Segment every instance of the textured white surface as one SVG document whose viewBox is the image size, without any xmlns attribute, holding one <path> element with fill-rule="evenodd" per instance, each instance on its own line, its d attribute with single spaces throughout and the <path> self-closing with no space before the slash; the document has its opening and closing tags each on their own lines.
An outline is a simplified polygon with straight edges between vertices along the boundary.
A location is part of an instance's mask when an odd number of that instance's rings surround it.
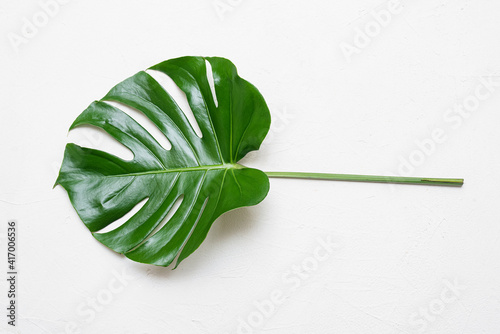
<svg viewBox="0 0 500 334">
<path fill-rule="evenodd" d="M 303 333 L 500 333 L 500 194 L 500 131 L 500 83 L 499 1 L 425 0 L 392 3 L 366 0 L 332 1 L 143 0 L 65 1 L 45 23 L 39 1 L 3 0 L 0 5 L 0 153 L 0 233 L 4 233 L 7 218 L 19 222 L 19 323 L 16 331 L 7 328 L 4 311 L 0 311 L 0 333 L 104 333 L 108 334 L 205 333 L 255 333 L 278 334 Z M 260 88 L 273 112 L 273 131 L 260 151 L 249 155 L 242 163 L 266 170 L 380 174 L 401 174 L 401 159 L 419 161 L 411 167 L 413 176 L 466 178 L 463 189 L 273 179 L 269 195 L 261 205 L 228 213 L 216 222 L 205 243 L 175 271 L 137 264 L 111 252 L 94 240 L 79 220 L 61 187 L 52 188 L 67 139 L 67 127 L 90 102 L 103 96 L 114 84 L 159 61 L 185 55 L 219 55 L 233 60 L 242 76 Z M 35 16 L 41 26 L 16 49 L 10 41 Z M 80 132 L 69 139 L 97 146 L 106 144 L 101 134 Z M 433 139 L 433 133 L 439 136 L 434 149 L 424 155 L 415 143 Z M 382 28 L 371 13 L 393 9 Z M 0 279 L 0 310 L 5 310 L 6 280 Z M 359 36 L 359 29 L 368 28 L 373 37 L 368 41 Z M 331 237 L 335 245 L 329 252 L 319 247 Z M 341 49 L 358 48 L 349 60 Z M 4 254 L 5 235 L 1 235 L 0 254 Z M 472 111 L 456 108 L 465 102 Z"/>
</svg>

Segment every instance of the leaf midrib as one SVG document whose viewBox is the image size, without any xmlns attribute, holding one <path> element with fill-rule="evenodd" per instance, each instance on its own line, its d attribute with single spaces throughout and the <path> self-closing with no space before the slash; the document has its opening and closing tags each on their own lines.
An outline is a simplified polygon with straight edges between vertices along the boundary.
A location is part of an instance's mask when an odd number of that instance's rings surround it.
<svg viewBox="0 0 500 334">
<path fill-rule="evenodd" d="M 178 173 L 196 171 L 207 171 L 220 169 L 223 170 L 236 169 L 240 169 L 244 166 L 237 164 L 233 164 L 229 163 L 227 164 L 211 165 L 191 167 L 179 168 L 160 170 L 148 171 L 144 172 L 128 173 L 124 174 L 106 175 L 102 177 L 122 177 L 133 176 L 152 175 L 157 174 L 174 173 Z"/>
</svg>

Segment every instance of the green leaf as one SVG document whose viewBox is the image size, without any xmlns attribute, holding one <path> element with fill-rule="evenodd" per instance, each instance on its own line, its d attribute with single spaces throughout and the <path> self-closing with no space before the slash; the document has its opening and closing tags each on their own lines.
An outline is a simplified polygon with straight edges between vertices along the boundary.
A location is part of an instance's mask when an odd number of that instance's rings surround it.
<svg viewBox="0 0 500 334">
<path fill-rule="evenodd" d="M 113 250 L 139 262 L 163 266 L 169 266 L 177 256 L 176 266 L 200 246 L 214 221 L 223 213 L 239 207 L 255 205 L 264 199 L 269 189 L 269 180 L 266 173 L 237 164 L 248 152 L 259 148 L 270 127 L 270 114 L 264 99 L 255 87 L 238 76 L 235 66 L 226 58 L 183 57 L 166 61 L 150 68 L 169 76 L 185 94 L 203 137 L 198 137 L 185 115 L 173 99 L 153 77 L 142 71 L 114 87 L 104 98 L 91 104 L 75 121 L 70 129 L 84 125 L 100 127 L 133 152 L 134 159 L 127 161 L 105 152 L 70 144 L 66 146 L 63 163 L 56 183 L 64 187 L 77 213 L 96 239 Z M 173 147 L 167 151 L 135 119 L 105 101 L 115 101 L 136 109 L 149 118 L 168 139 Z M 99 233 L 103 229 L 125 215 L 146 198 L 143 207 L 122 225 L 112 231 Z M 206 60 L 211 64 L 216 95 L 213 97 L 207 74 Z M 158 228 L 180 198 L 182 203 L 163 227 Z"/>
</svg>

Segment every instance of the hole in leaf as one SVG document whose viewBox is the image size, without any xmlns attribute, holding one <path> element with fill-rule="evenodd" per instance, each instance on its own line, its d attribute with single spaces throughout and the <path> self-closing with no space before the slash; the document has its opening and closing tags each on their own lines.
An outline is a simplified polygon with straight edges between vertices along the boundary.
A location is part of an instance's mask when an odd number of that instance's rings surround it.
<svg viewBox="0 0 500 334">
<path fill-rule="evenodd" d="M 207 60 L 205 60 L 207 72 L 207 78 L 211 91 L 215 106 L 218 108 L 218 102 L 216 93 L 215 88 L 214 78 L 213 74 L 213 70 L 209 61 Z"/>
<path fill-rule="evenodd" d="M 138 212 L 145 205 L 149 198 L 145 198 L 145 199 L 141 201 L 132 208 L 132 210 L 127 213 L 122 217 L 112 223 L 104 228 L 98 231 L 98 233 L 106 233 L 114 230 L 119 227 L 125 223 Z"/>
<path fill-rule="evenodd" d="M 176 200 L 171 208 L 165 217 L 154 229 L 143 241 L 133 248 L 128 251 L 129 252 L 133 251 L 134 250 L 139 247 L 155 234 L 168 223 L 168 222 L 179 208 L 184 198 L 184 195 L 180 195 Z"/>
<path fill-rule="evenodd" d="M 145 71 L 154 78 L 174 100 L 183 112 L 187 118 L 191 126 L 198 137 L 202 138 L 202 133 L 198 124 L 195 118 L 192 110 L 188 102 L 187 98 L 185 94 L 176 84 L 169 76 L 162 72 L 149 69 Z"/>
<path fill-rule="evenodd" d="M 116 156 L 124 160 L 131 161 L 134 157 L 133 152 L 102 129 L 98 127 L 90 125 L 81 125 L 71 130 L 68 135 L 68 141 L 83 147 L 104 151 Z"/>
<path fill-rule="evenodd" d="M 122 111 L 128 115 L 141 125 L 145 130 L 149 132 L 160 145 L 167 150 L 170 150 L 172 146 L 170 142 L 167 138 L 156 125 L 156 124 L 140 111 L 136 109 L 122 103 L 113 101 L 103 101 L 106 103 Z"/>
<path fill-rule="evenodd" d="M 155 234 L 164 226 L 165 226 L 179 208 L 184 198 L 184 195 L 182 195 L 178 197 L 166 216 L 159 225 L 155 227 L 155 228 L 150 234 L 144 241 L 145 241 L 151 237 Z"/>
</svg>

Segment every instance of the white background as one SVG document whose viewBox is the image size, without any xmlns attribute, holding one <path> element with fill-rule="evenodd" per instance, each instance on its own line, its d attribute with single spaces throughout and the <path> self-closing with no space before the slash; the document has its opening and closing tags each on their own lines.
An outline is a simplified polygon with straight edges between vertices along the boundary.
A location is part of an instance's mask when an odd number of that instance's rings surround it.
<svg viewBox="0 0 500 334">
<path fill-rule="evenodd" d="M 105 333 L 109 334 L 204 333 L 387 333 L 500 333 L 500 204 L 500 131 L 500 80 L 499 1 L 490 0 L 411 0 L 399 2 L 382 27 L 370 12 L 386 12 L 390 3 L 378 0 L 322 1 L 235 1 L 192 0 L 176 1 L 144 0 L 70 1 L 52 8 L 52 17 L 44 16 L 40 2 L 4 0 L 0 3 L 0 137 L 1 141 L 0 192 L 0 254 L 4 254 L 7 219 L 16 219 L 19 226 L 19 270 L 18 325 L 14 330 L 6 325 L 6 281 L 0 276 L 0 333 Z M 66 135 L 70 124 L 92 101 L 101 98 L 111 87 L 140 70 L 164 60 L 185 55 L 219 55 L 233 60 L 241 76 L 256 85 L 269 103 L 273 118 L 271 133 L 260 151 L 248 155 L 242 163 L 268 171 L 299 171 L 465 178 L 464 188 L 455 188 L 273 179 L 268 197 L 260 205 L 227 213 L 216 222 L 202 246 L 175 270 L 134 263 L 98 243 L 76 216 L 62 187 L 52 189 L 67 141 L 113 150 L 106 136 L 94 131 Z M 322 262 L 314 259 L 314 251 L 330 237 L 337 245 Z M 38 30 L 22 31 L 27 22 L 39 24 Z M 268 301 L 279 292 L 283 295 L 279 303 Z M 436 130 L 442 134 L 440 143 L 431 139 Z M 367 29 L 373 37 L 363 38 L 360 31 Z M 351 58 L 343 50 L 357 48 Z M 425 151 L 417 143 L 427 143 Z"/>
</svg>

